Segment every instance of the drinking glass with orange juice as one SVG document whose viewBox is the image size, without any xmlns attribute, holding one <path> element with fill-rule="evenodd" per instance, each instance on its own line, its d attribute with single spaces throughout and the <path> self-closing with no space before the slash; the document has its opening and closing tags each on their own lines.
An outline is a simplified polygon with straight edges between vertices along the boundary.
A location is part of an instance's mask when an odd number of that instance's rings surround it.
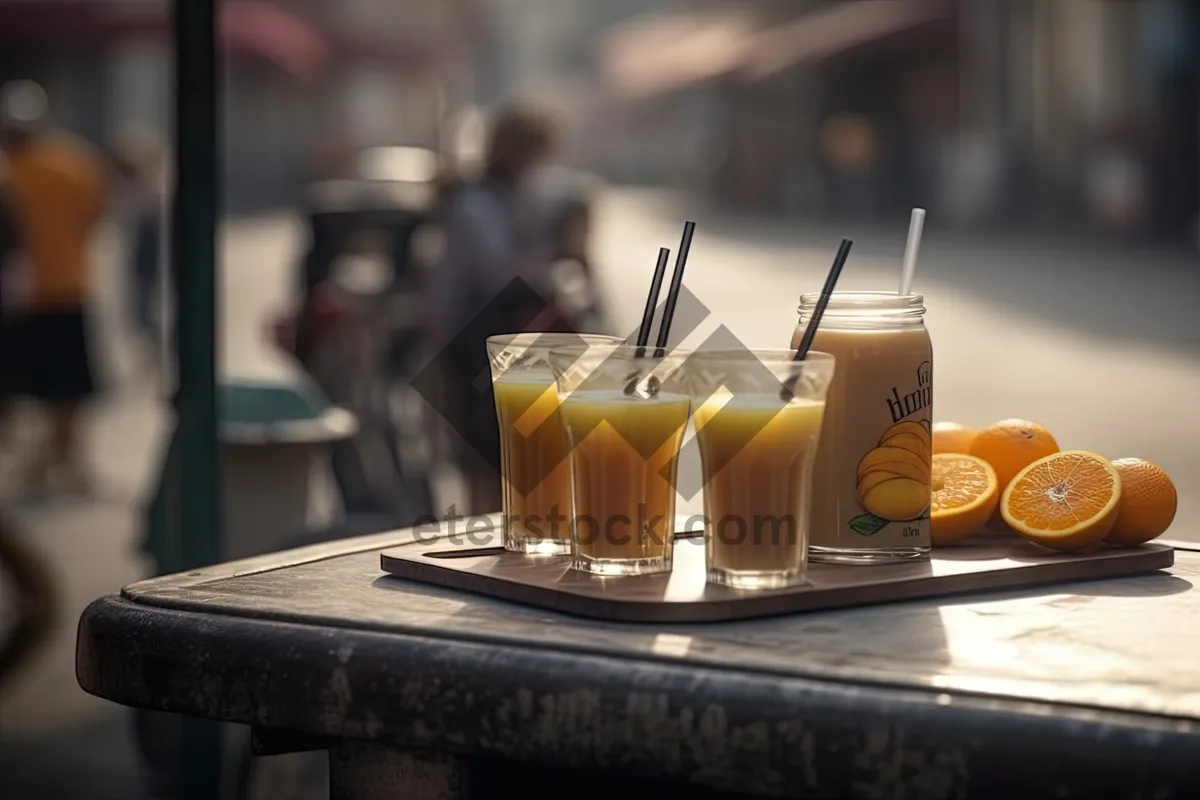
<svg viewBox="0 0 1200 800">
<path fill-rule="evenodd" d="M 568 458 L 569 446 L 564 430 L 557 417 L 559 401 L 554 374 L 550 364 L 550 353 L 553 348 L 576 344 L 583 348 L 602 343 L 620 343 L 618 338 L 600 335 L 564 333 L 519 333 L 488 337 L 487 344 L 500 436 L 503 491 L 503 540 L 505 549 L 532 554 L 557 555 L 570 553 L 569 524 L 572 514 Z"/>
<path fill-rule="evenodd" d="M 692 404 L 678 375 L 685 353 L 610 344 L 555 349 L 551 354 L 560 396 L 559 414 L 570 449 L 570 477 L 573 506 L 571 530 L 572 568 L 601 575 L 635 575 L 670 571 L 673 563 L 674 518 L 679 455 Z"/>
<path fill-rule="evenodd" d="M 813 470 L 829 385 L 835 373 L 835 359 L 827 354 L 809 351 L 804 361 L 795 361 L 795 350 L 698 351 L 684 369 L 688 386 L 699 404 L 693 414 L 702 465 L 707 569 L 708 582 L 748 589 L 775 588 L 801 583 L 805 579 L 810 526 L 809 519 Z"/>
</svg>

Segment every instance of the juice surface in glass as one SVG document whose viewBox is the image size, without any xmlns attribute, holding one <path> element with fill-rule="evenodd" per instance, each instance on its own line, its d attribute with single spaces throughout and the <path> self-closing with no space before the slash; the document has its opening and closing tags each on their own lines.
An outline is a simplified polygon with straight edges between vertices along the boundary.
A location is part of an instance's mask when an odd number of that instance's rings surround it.
<svg viewBox="0 0 1200 800">
<path fill-rule="evenodd" d="M 668 571 L 672 565 L 677 468 L 679 455 L 691 405 L 688 396 L 663 391 L 653 397 L 629 396 L 618 390 L 576 390 L 565 396 L 559 413 L 569 440 L 574 517 L 572 543 L 573 567 L 584 571 L 605 574 L 633 574 Z"/>
<path fill-rule="evenodd" d="M 883 293 L 834 293 L 811 346 L 836 357 L 838 365 L 829 393 L 814 475 L 810 558 L 814 560 L 847 563 L 882 563 L 928 557 L 930 549 L 929 511 L 931 498 L 932 344 L 923 322 L 923 297 Z M 817 296 L 808 294 L 801 299 L 801 318 L 792 342 L 798 342 Z"/>
<path fill-rule="evenodd" d="M 569 548 L 569 522 L 571 514 L 571 493 L 568 457 L 569 449 L 566 434 L 557 417 L 559 400 L 552 372 L 548 369 L 541 371 L 523 371 L 501 376 L 493 383 L 501 440 L 502 477 L 505 523 L 512 550 L 564 552 Z"/>
<path fill-rule="evenodd" d="M 777 395 L 717 395 L 712 396 L 695 410 L 694 417 L 703 470 L 708 578 L 712 582 L 748 588 L 784 586 L 803 580 L 807 563 L 808 535 L 808 510 L 812 471 L 825 405 L 820 400 L 794 399 L 786 403 Z"/>
</svg>

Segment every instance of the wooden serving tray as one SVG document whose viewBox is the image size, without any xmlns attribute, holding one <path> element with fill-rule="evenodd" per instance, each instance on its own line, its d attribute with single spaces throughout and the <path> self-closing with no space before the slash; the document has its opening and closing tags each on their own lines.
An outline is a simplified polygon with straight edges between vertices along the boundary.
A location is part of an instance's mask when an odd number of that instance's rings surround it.
<svg viewBox="0 0 1200 800">
<path fill-rule="evenodd" d="M 935 549 L 929 561 L 870 566 L 810 564 L 806 584 L 783 589 L 747 591 L 706 583 L 704 543 L 697 532 L 676 536 L 673 571 L 667 574 L 619 577 L 599 577 L 570 570 L 568 556 L 527 556 L 502 550 L 498 534 L 473 534 L 474 545 L 461 536 L 445 535 L 382 551 L 381 568 L 395 577 L 480 594 L 575 615 L 610 621 L 671 623 L 724 621 L 977 592 L 1136 575 L 1172 567 L 1175 550 L 1166 544 L 1150 543 L 1134 548 L 1099 548 L 1079 554 L 1061 554 L 1041 548 L 1008 531 L 984 531 L 961 544 Z"/>
</svg>

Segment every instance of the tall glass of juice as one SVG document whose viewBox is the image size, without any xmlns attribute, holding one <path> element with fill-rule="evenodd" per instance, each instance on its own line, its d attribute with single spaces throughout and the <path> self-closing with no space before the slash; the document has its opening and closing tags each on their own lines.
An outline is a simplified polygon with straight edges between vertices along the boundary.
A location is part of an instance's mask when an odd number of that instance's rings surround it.
<svg viewBox="0 0 1200 800">
<path fill-rule="evenodd" d="M 585 348 L 565 348 L 551 352 L 561 400 L 559 413 L 570 447 L 570 474 L 574 513 L 571 526 L 572 568 L 599 575 L 635 575 L 670 571 L 673 561 L 674 518 L 679 455 L 690 412 L 691 401 L 680 383 L 679 369 L 686 355 L 681 351 L 657 351 L 651 348 L 603 344 Z"/>
<path fill-rule="evenodd" d="M 833 293 L 811 346 L 834 355 L 838 366 L 828 396 L 815 473 L 810 557 L 816 561 L 867 564 L 929 558 L 931 544 L 929 516 L 931 496 L 932 344 L 924 322 L 924 297 L 881 292 Z M 814 294 L 801 296 L 799 323 L 792 339 L 796 346 L 819 298 Z"/>
<path fill-rule="evenodd" d="M 558 555 L 570 553 L 569 521 L 572 515 L 567 442 L 565 432 L 556 415 L 559 403 L 554 374 L 549 361 L 553 348 L 576 345 L 584 351 L 591 345 L 621 343 L 613 336 L 566 333 L 517 333 L 488 337 L 487 346 L 500 435 L 504 548 L 529 554 Z"/>
<path fill-rule="evenodd" d="M 696 404 L 693 417 L 703 473 L 707 573 L 709 582 L 745 589 L 777 588 L 802 583 L 806 575 L 813 468 L 826 405 L 826 396 L 835 372 L 835 358 L 825 353 L 809 351 L 804 361 L 795 361 L 793 350 L 697 351 L 685 365 L 685 380 Z"/>
</svg>

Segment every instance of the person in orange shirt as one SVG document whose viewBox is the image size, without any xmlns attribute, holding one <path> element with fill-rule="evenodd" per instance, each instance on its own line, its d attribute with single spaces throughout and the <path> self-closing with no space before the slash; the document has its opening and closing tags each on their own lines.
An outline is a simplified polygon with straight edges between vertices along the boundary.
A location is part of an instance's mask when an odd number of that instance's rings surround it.
<svg viewBox="0 0 1200 800">
<path fill-rule="evenodd" d="M 51 418 L 50 446 L 40 449 L 28 477 L 38 490 L 59 472 L 70 490 L 86 490 L 88 482 L 80 457 L 77 425 L 82 404 L 95 390 L 89 343 L 87 312 L 92 290 L 88 248 L 90 233 L 105 210 L 107 192 L 104 162 L 84 144 L 45 125 L 46 99 L 41 87 L 24 80 L 0 87 L 0 145 L 7 157 L 10 189 L 22 248 L 31 273 L 18 318 L 21 392 L 44 404 Z"/>
</svg>

